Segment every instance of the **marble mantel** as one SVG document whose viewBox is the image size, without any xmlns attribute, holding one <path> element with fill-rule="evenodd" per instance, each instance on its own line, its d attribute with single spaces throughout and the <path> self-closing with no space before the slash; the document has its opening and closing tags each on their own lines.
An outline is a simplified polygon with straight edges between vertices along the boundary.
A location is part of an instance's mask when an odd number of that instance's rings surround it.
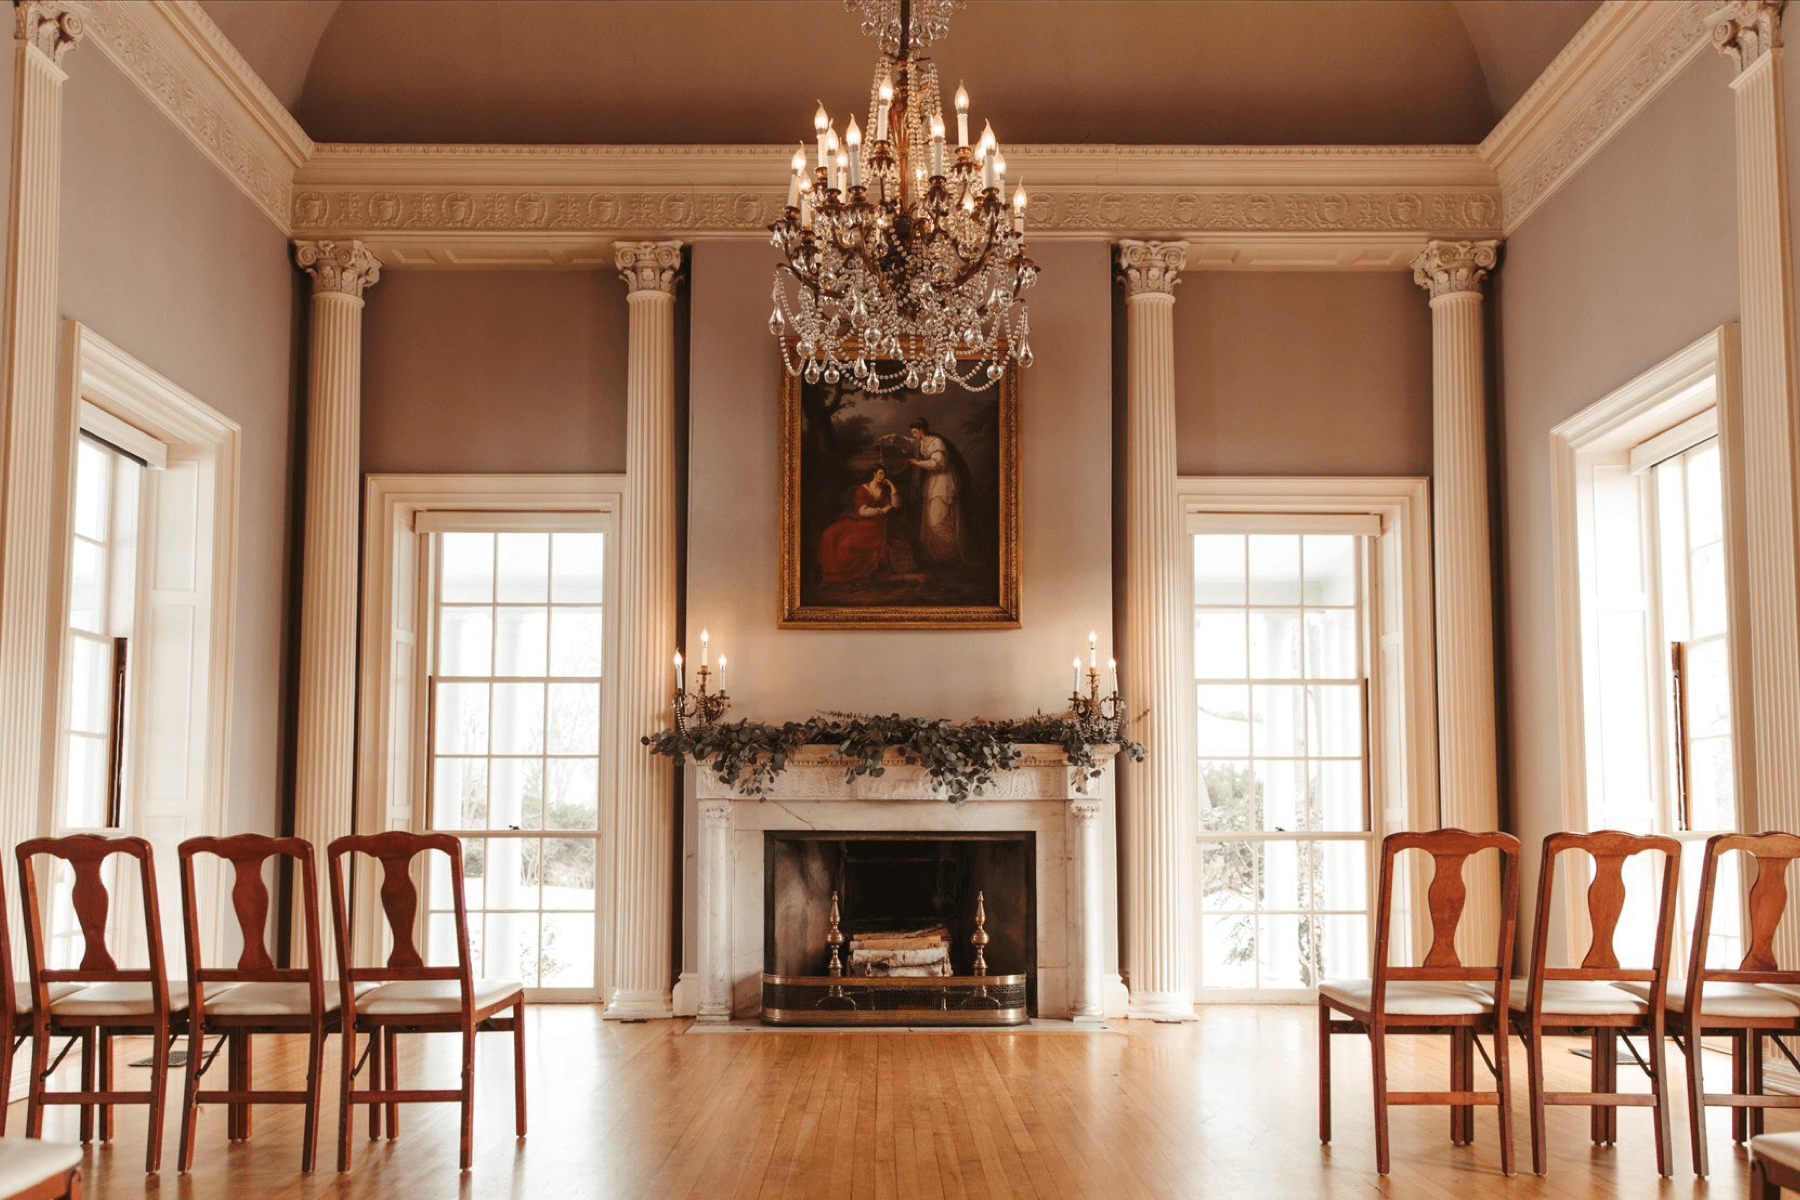
<svg viewBox="0 0 1800 1200">
<path fill-rule="evenodd" d="M 924 768 L 895 761 L 880 775 L 845 780 L 846 762 L 826 746 L 801 748 L 761 799 L 727 787 L 702 765 L 698 770 L 698 1021 L 716 1023 L 760 1012 L 764 946 L 764 834 L 784 830 L 935 833 L 991 831 L 1032 832 L 1036 837 L 1038 1017 L 1091 1022 L 1125 1014 L 1127 995 L 1119 974 L 1113 749 L 1096 748 L 1100 774 L 1093 779 L 1071 766 L 1059 746 L 1020 746 L 1022 758 L 1017 768 L 999 773 L 993 786 L 958 806 L 934 791 Z"/>
</svg>

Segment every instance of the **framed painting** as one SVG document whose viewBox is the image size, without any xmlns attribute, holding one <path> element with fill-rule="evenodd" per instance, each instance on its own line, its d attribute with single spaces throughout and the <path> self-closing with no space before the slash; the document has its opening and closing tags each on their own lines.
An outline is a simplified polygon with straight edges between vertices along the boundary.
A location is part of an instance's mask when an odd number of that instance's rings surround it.
<svg viewBox="0 0 1800 1200">
<path fill-rule="evenodd" d="M 780 626 L 784 628 L 1016 628 L 1020 621 L 1019 510 L 1019 370 L 1015 367 L 994 388 L 968 392 L 952 384 L 939 396 L 908 388 L 878 396 L 863 392 L 850 380 L 810 383 L 781 369 Z"/>
</svg>

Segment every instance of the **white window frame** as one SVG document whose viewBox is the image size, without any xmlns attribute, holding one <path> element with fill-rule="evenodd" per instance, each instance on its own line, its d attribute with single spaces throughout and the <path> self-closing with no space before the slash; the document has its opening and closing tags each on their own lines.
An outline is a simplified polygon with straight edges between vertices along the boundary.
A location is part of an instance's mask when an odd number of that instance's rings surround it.
<svg viewBox="0 0 1800 1200">
<path fill-rule="evenodd" d="M 370 474 L 365 482 L 359 730 L 355 822 L 358 833 L 421 828 L 426 798 L 426 681 L 420 664 L 428 593 L 423 576 L 424 542 L 442 514 L 482 514 L 485 527 L 541 528 L 560 514 L 584 514 L 584 525 L 607 533 L 603 617 L 603 647 L 599 845 L 596 869 L 598 951 L 595 997 L 607 995 L 614 935 L 617 770 L 625 755 L 635 750 L 638 731 L 623 728 L 618 711 L 618 601 L 619 528 L 626 478 L 616 474 L 524 475 Z M 352 901 L 358 958 L 373 963 L 385 953 L 384 925 L 371 888 L 357 886 Z"/>
<path fill-rule="evenodd" d="M 1733 681 L 1734 765 L 1739 829 L 1755 829 L 1753 761 L 1749 734 L 1751 714 L 1747 597 L 1741 551 L 1745 543 L 1742 510 L 1733 481 L 1740 476 L 1736 450 L 1741 444 L 1738 326 L 1729 324 L 1719 327 L 1554 427 L 1550 432 L 1555 612 L 1563 829 L 1585 831 L 1589 828 L 1590 791 L 1606 767 L 1587 748 L 1596 741 L 1596 709 L 1586 699 L 1596 686 L 1593 584 L 1583 560 L 1583 526 L 1588 522 L 1593 471 L 1597 465 L 1647 465 L 1660 441 L 1673 445 L 1694 440 L 1696 421 L 1716 410 L 1724 504 L 1726 573 L 1731 583 L 1727 638 Z M 1564 882 L 1565 929 L 1570 947 L 1584 946 L 1590 937 L 1581 881 L 1569 873 Z M 1653 773 L 1665 770 L 1659 755 L 1650 765 Z"/>
<path fill-rule="evenodd" d="M 63 631 L 68 606 L 76 456 L 84 426 L 152 462 L 140 524 L 144 547 L 138 587 L 139 627 L 130 707 L 139 717 L 127 724 L 127 772 L 121 828 L 151 840 L 165 866 L 174 862 L 176 845 L 187 837 L 218 832 L 226 828 L 237 577 L 241 429 L 237 424 L 77 321 L 63 321 L 63 399 L 57 447 L 65 471 L 53 514 L 59 554 L 51 579 L 50 603 L 59 632 L 45 710 L 57 715 L 45 752 L 56 773 L 40 804 L 40 829 L 53 829 L 63 769 L 61 732 L 67 697 L 68 647 Z M 223 923 L 215 870 L 197 875 L 204 949 L 217 947 Z M 185 956 L 179 903 L 162 903 L 170 970 L 178 971 Z M 152 698 L 184 693 L 189 703 L 176 726 L 160 725 L 176 710 Z M 193 551 L 185 566 L 168 567 L 158 545 L 166 539 L 170 550 Z M 186 524 L 175 527 L 168 518 L 179 512 Z"/>
<path fill-rule="evenodd" d="M 1437 828 L 1439 818 L 1436 730 L 1434 624 L 1431 581 L 1431 529 L 1428 479 L 1409 477 L 1191 477 L 1178 480 L 1176 491 L 1185 533 L 1218 531 L 1220 516 L 1230 517 L 1237 528 L 1293 529 L 1296 516 L 1329 533 L 1335 520 L 1345 531 L 1367 531 L 1370 518 L 1379 523 L 1368 556 L 1376 607 L 1369 613 L 1371 630 L 1367 648 L 1371 686 L 1368 729 L 1371 791 L 1370 818 L 1376 846 L 1385 831 Z M 1195 1000 L 1200 1003 L 1243 1003 L 1247 997 L 1240 989 L 1203 989 L 1196 971 Z M 1274 992 L 1257 990 L 1259 1002 L 1311 1002 L 1313 991 Z M 1183 764 L 1185 795 L 1198 796 L 1197 761 Z M 1192 621 L 1184 621 L 1181 644 L 1185 664 L 1193 663 Z M 1394 945 L 1404 946 L 1423 931 L 1397 927 Z M 1184 606 L 1192 610 L 1192 570 L 1184 572 Z M 1189 726 L 1196 721 L 1192 688 L 1186 689 Z M 1369 876 L 1372 915 L 1375 874 Z"/>
</svg>

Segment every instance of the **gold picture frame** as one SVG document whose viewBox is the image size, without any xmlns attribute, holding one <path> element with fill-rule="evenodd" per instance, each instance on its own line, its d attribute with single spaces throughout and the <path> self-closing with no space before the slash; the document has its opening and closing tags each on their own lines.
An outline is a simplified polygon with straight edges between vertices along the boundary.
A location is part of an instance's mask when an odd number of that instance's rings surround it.
<svg viewBox="0 0 1800 1200">
<path fill-rule="evenodd" d="M 777 364 L 780 380 L 780 564 L 779 627 L 822 629 L 1006 629 L 1020 626 L 1019 445 L 1019 368 L 1015 365 L 993 388 L 972 394 L 951 383 L 944 393 L 930 397 L 915 388 L 871 396 L 841 381 L 809 383 Z"/>
</svg>

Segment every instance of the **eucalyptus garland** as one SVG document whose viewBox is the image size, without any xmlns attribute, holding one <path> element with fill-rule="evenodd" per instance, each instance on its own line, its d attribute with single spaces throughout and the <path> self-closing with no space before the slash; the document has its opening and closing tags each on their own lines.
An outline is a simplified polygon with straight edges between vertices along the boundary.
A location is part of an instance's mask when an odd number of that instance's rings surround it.
<svg viewBox="0 0 1800 1200">
<path fill-rule="evenodd" d="M 747 721 L 711 724 L 683 730 L 664 729 L 641 739 L 655 753 L 707 764 L 722 784 L 759 797 L 767 795 L 775 778 L 787 768 L 790 755 L 804 745 L 830 745 L 846 762 L 846 785 L 861 776 L 879 777 L 884 773 L 890 749 L 898 751 L 902 762 L 924 768 L 936 789 L 958 804 L 992 786 L 999 771 L 1015 769 L 1021 757 L 1020 745 L 1049 744 L 1061 747 L 1071 766 L 1093 779 L 1102 773 L 1093 753 L 1098 745 L 1117 744 L 1120 753 L 1136 761 L 1145 757 L 1143 745 L 1122 736 L 1116 723 L 1045 715 L 1009 721 L 974 720 L 959 724 L 943 719 L 827 712 L 804 721 L 776 725 Z"/>
</svg>

